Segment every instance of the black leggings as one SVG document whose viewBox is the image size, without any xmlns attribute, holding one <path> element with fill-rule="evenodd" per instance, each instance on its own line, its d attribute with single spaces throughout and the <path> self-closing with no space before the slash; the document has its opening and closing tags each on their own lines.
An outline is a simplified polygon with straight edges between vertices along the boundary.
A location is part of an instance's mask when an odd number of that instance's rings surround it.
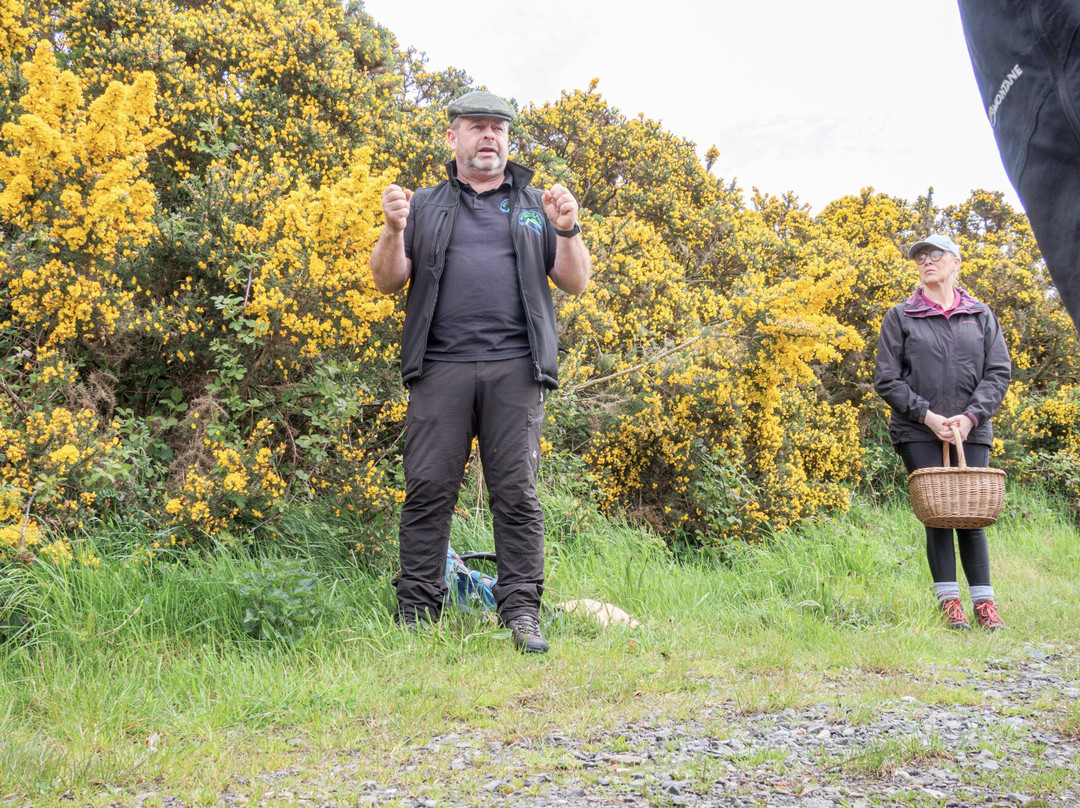
<svg viewBox="0 0 1080 808">
<path fill-rule="evenodd" d="M 969 586 L 990 586 L 990 565 L 986 535 L 982 528 L 955 530 L 962 566 Z M 926 527 L 927 556 L 934 583 L 956 582 L 956 564 L 952 529 Z M 942 466 L 942 443 L 937 441 L 921 442 L 899 443 L 894 447 L 902 459 L 909 474 L 916 469 Z M 965 442 L 964 449 L 966 464 L 973 467 L 987 467 L 989 462 L 990 445 Z M 957 465 L 955 447 L 950 447 L 951 463 Z"/>
</svg>

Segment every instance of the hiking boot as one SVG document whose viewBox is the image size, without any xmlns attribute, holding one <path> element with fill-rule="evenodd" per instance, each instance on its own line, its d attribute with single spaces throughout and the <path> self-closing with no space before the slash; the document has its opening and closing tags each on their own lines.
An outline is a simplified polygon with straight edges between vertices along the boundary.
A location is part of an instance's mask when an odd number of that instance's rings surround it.
<svg viewBox="0 0 1080 808">
<path fill-rule="evenodd" d="M 975 618 L 979 625 L 989 630 L 999 630 L 1007 627 L 998 614 L 995 604 L 992 600 L 983 600 L 974 605 Z"/>
<path fill-rule="evenodd" d="M 413 634 L 418 634 L 426 630 L 431 627 L 431 623 L 427 616 L 426 612 L 419 616 L 414 609 L 413 611 L 400 611 L 395 614 L 394 619 L 399 629 L 406 633 Z"/>
<path fill-rule="evenodd" d="M 970 629 L 970 625 L 965 617 L 960 599 L 956 597 L 942 601 L 940 605 L 946 624 L 949 629 L 962 630 Z"/>
<path fill-rule="evenodd" d="M 549 645 L 542 635 L 537 617 L 528 615 L 521 615 L 508 620 L 507 625 L 511 632 L 511 638 L 515 647 L 525 653 L 546 653 L 549 649 Z"/>
</svg>

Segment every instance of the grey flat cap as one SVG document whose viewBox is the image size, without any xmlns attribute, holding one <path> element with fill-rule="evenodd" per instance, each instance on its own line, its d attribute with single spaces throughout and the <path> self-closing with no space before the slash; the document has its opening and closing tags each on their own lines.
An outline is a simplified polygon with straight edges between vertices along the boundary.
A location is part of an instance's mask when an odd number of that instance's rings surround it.
<svg viewBox="0 0 1080 808">
<path fill-rule="evenodd" d="M 451 123 L 458 117 L 492 117 L 512 121 L 515 117 L 515 113 L 511 106 L 496 95 L 486 91 L 475 90 L 467 93 L 451 101 L 447 108 L 449 119 Z"/>
</svg>

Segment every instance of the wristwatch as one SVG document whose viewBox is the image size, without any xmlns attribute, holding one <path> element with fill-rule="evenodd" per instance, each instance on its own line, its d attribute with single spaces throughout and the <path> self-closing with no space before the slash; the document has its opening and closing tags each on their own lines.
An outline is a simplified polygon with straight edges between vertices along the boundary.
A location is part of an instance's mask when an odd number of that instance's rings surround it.
<svg viewBox="0 0 1080 808">
<path fill-rule="evenodd" d="M 572 228 L 566 230 L 562 230 L 555 228 L 554 229 L 555 234 L 560 237 L 569 238 L 573 237 L 581 232 L 579 224 L 575 223 Z"/>
</svg>

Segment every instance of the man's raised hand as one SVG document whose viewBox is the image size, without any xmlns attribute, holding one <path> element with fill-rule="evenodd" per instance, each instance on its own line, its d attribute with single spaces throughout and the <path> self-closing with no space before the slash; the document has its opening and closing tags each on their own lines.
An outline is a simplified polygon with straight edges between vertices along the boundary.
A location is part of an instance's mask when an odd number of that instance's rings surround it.
<svg viewBox="0 0 1080 808">
<path fill-rule="evenodd" d="M 548 190 L 544 191 L 542 198 L 546 214 L 556 229 L 561 230 L 570 230 L 577 221 L 578 211 L 578 202 L 571 192 L 563 185 L 556 183 Z"/>
<path fill-rule="evenodd" d="M 382 195 L 382 204 L 386 226 L 395 231 L 404 231 L 411 206 L 410 202 L 413 194 L 411 190 L 403 188 L 395 184 L 391 184 L 384 191 Z"/>
</svg>

